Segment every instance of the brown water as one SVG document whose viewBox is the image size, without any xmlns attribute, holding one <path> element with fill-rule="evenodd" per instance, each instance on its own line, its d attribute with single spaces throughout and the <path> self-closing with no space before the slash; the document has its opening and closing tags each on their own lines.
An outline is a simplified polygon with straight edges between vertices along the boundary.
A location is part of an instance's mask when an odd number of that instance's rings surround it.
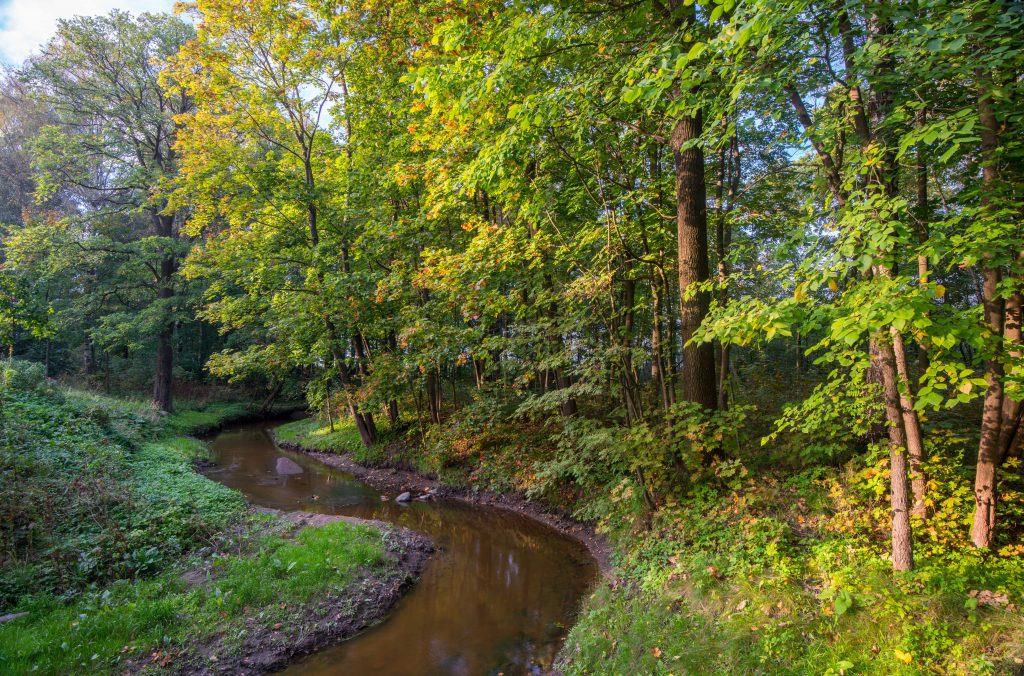
<svg viewBox="0 0 1024 676">
<path fill-rule="evenodd" d="M 584 596 L 597 577 L 597 565 L 582 546 L 540 523 L 509 511 L 444 500 L 401 506 L 347 474 L 276 446 L 267 432 L 273 425 L 259 424 L 236 427 L 217 435 L 210 444 L 220 464 L 205 473 L 211 478 L 243 492 L 253 504 L 285 510 L 300 510 L 381 519 L 430 535 L 438 549 L 418 583 L 384 622 L 349 640 L 297 661 L 285 671 L 291 674 L 403 674 L 527 674 L 547 671 Z M 279 457 L 289 457 L 304 469 L 300 474 L 280 475 L 274 470 Z"/>
</svg>

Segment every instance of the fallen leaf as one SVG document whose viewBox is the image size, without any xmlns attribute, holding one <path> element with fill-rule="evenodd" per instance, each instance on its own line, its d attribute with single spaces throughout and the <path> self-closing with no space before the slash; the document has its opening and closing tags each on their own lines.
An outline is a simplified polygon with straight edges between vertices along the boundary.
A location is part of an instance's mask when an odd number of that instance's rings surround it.
<svg viewBox="0 0 1024 676">
<path fill-rule="evenodd" d="M 743 599 L 736 607 L 736 612 L 741 611 L 746 607 L 748 603 L 746 599 Z"/>
<path fill-rule="evenodd" d="M 273 630 L 275 630 L 276 631 L 281 629 L 282 627 L 282 623 L 277 623 L 273 625 Z"/>
<path fill-rule="evenodd" d="M 909 653 L 896 649 L 894 652 L 897 659 L 902 662 L 906 664 L 910 664 L 913 660 L 913 656 Z"/>
</svg>

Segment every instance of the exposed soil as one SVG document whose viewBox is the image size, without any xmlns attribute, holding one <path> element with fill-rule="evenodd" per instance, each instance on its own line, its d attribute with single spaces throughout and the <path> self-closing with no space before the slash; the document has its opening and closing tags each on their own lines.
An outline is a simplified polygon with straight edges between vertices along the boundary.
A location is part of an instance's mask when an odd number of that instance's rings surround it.
<svg viewBox="0 0 1024 676">
<path fill-rule="evenodd" d="M 291 512 L 257 508 L 260 512 L 276 514 L 295 524 L 293 534 L 306 527 L 323 525 L 335 521 L 372 525 L 384 531 L 387 554 L 396 564 L 385 571 L 365 571 L 342 591 L 316 600 L 303 606 L 282 606 L 286 619 L 273 623 L 247 614 L 245 618 L 245 638 L 240 642 L 224 635 L 216 635 L 200 642 L 134 659 L 124 663 L 123 673 L 136 673 L 158 668 L 164 673 L 253 675 L 271 672 L 281 668 L 296 658 L 348 638 L 381 621 L 403 595 L 417 580 L 434 550 L 432 542 L 424 535 L 385 522 L 332 515 Z M 197 570 L 183 575 L 192 584 L 210 583 L 209 571 Z"/>
<path fill-rule="evenodd" d="M 370 467 L 357 463 L 347 454 L 326 453 L 305 448 L 299 444 L 275 440 L 281 447 L 303 453 L 327 465 L 343 471 L 380 491 L 389 499 L 408 491 L 415 497 L 430 491 L 437 497 L 451 498 L 472 504 L 484 505 L 509 510 L 541 522 L 584 545 L 597 562 L 602 573 L 607 578 L 612 578 L 611 549 L 604 537 L 597 533 L 592 525 L 580 522 L 564 514 L 530 500 L 518 493 L 498 493 L 493 491 L 447 486 L 436 480 L 405 467 L 386 466 Z"/>
</svg>

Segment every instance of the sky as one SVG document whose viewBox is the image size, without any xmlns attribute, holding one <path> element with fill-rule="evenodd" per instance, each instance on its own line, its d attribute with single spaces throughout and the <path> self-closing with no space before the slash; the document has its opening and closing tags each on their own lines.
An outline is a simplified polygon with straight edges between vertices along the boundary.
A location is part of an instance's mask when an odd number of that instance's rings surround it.
<svg viewBox="0 0 1024 676">
<path fill-rule="evenodd" d="M 134 14 L 150 11 L 171 11 L 175 0 L 0 0 L 0 62 L 17 65 L 46 42 L 55 32 L 57 20 L 61 18 L 70 18 L 76 15 L 90 15 L 105 14 L 114 9 L 126 10 Z"/>
</svg>

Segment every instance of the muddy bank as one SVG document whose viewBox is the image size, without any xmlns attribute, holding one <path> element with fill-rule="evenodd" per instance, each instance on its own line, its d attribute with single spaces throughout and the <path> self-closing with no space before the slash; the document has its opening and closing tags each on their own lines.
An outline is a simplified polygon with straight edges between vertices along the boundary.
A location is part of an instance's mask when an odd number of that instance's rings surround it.
<svg viewBox="0 0 1024 676">
<path fill-rule="evenodd" d="M 293 537 L 304 528 L 339 521 L 373 526 L 383 532 L 387 557 L 394 563 L 385 570 L 365 570 L 342 590 L 302 605 L 281 605 L 287 618 L 272 624 L 245 613 L 245 639 L 240 641 L 232 636 L 217 635 L 203 641 L 134 659 L 124 665 L 123 673 L 135 673 L 156 667 L 165 673 L 254 675 L 277 671 L 298 658 L 349 638 L 382 621 L 402 596 L 415 584 L 435 549 L 431 539 L 414 531 L 380 521 L 333 515 L 254 508 L 259 512 L 273 514 L 295 525 L 287 535 Z M 190 585 L 211 585 L 217 577 L 210 569 L 199 569 L 182 576 Z"/>
<path fill-rule="evenodd" d="M 326 453 L 305 448 L 299 444 L 277 440 L 275 434 L 275 442 L 283 448 L 303 453 L 329 466 L 348 473 L 392 499 L 404 492 L 410 492 L 413 497 L 431 490 L 436 496 L 459 500 L 470 504 L 483 505 L 509 510 L 536 520 L 550 527 L 583 545 L 598 564 L 604 578 L 612 578 L 611 548 L 605 539 L 590 524 L 582 523 L 528 499 L 517 493 L 505 494 L 491 491 L 447 486 L 437 480 L 408 469 L 387 466 L 379 467 L 370 467 L 354 462 L 349 454 Z"/>
</svg>

